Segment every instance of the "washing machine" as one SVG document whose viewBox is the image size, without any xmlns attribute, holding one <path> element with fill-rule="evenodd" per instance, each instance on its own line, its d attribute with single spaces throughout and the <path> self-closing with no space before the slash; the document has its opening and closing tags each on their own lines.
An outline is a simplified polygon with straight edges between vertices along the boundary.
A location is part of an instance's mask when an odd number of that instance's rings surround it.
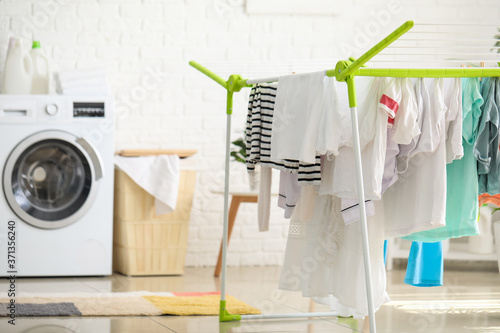
<svg viewBox="0 0 500 333">
<path fill-rule="evenodd" d="M 0 95 L 0 160 L 2 187 L 0 198 L 0 275 L 5 276 L 81 276 L 110 275 L 112 270 L 113 190 L 113 102 L 107 97 L 81 97 L 58 95 Z"/>
</svg>

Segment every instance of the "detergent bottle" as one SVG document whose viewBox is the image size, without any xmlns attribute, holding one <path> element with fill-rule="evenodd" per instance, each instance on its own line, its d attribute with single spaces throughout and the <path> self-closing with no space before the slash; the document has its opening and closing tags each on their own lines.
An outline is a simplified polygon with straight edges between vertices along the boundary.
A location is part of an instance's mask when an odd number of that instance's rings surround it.
<svg viewBox="0 0 500 333">
<path fill-rule="evenodd" d="M 24 51 L 21 39 L 17 38 L 10 38 L 6 60 L 2 88 L 2 94 L 31 94 L 32 83 L 33 65 L 29 53 Z"/>
<path fill-rule="evenodd" d="M 30 54 L 33 65 L 33 72 L 32 79 L 31 94 L 49 94 L 49 82 L 50 78 L 49 73 L 49 62 L 47 58 L 42 51 L 39 41 L 33 41 L 32 50 L 31 48 Z"/>
</svg>

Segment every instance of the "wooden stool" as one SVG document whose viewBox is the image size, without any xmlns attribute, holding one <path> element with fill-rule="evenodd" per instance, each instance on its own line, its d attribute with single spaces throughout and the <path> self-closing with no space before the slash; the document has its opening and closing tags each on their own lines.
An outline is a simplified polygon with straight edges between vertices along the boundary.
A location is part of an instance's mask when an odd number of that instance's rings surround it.
<svg viewBox="0 0 500 333">
<path fill-rule="evenodd" d="M 258 192 L 230 192 L 231 197 L 231 202 L 229 210 L 228 219 L 228 237 L 227 241 L 228 245 L 234 225 L 236 217 L 240 204 L 245 202 L 252 203 L 258 203 Z M 221 269 L 222 263 L 222 241 L 217 262 L 214 273 L 214 277 L 219 277 Z"/>
</svg>

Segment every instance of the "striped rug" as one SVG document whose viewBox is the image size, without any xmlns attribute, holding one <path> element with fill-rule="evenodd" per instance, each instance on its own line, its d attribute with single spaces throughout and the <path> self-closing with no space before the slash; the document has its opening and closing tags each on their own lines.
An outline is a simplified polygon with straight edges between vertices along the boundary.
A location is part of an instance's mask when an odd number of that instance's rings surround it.
<svg viewBox="0 0 500 333">
<path fill-rule="evenodd" d="M 170 315 L 219 315 L 220 292 L 190 293 L 177 293 L 125 292 L 123 293 L 96 293 L 26 294 L 21 297 L 16 298 L 13 304 L 9 298 L 0 298 L 0 317 L 7 317 L 14 313 L 16 317 L 68 316 L 147 316 Z M 259 310 L 229 295 L 226 297 L 228 312 L 234 314 L 260 314 Z"/>
</svg>

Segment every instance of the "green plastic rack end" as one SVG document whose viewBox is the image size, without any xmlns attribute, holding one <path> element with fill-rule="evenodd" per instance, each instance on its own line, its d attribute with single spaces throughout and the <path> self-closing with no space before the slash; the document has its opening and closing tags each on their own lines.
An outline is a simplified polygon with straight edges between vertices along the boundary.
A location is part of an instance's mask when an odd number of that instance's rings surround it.
<svg viewBox="0 0 500 333">
<path fill-rule="evenodd" d="M 228 313 L 226 309 L 226 301 L 221 299 L 220 304 L 219 321 L 222 322 L 234 321 L 238 321 L 241 320 L 241 315 L 233 315 Z"/>
</svg>

